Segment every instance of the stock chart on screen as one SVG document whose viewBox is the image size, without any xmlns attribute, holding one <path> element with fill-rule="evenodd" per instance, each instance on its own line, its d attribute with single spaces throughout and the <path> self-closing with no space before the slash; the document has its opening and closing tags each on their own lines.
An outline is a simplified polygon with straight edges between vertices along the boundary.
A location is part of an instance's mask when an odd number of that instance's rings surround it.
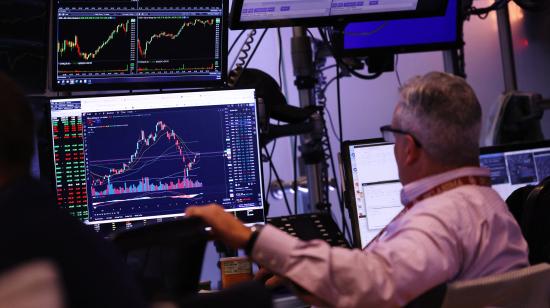
<svg viewBox="0 0 550 308">
<path fill-rule="evenodd" d="M 138 86 L 159 88 L 174 85 L 214 85 L 222 80 L 225 64 L 223 55 L 225 31 L 224 0 L 195 1 L 191 0 L 164 1 L 159 0 L 111 1 L 77 1 L 57 0 L 55 30 L 55 67 L 54 86 L 59 89 L 81 88 L 124 87 Z"/>
<path fill-rule="evenodd" d="M 251 223 L 263 221 L 263 210 L 255 103 L 253 90 L 240 91 L 221 91 L 86 98 L 82 99 L 57 99 L 52 101 L 52 125 L 58 204 L 100 232 L 132 227 L 136 224 L 182 217 L 186 206 L 213 203 L 219 204 L 242 220 Z"/>
</svg>

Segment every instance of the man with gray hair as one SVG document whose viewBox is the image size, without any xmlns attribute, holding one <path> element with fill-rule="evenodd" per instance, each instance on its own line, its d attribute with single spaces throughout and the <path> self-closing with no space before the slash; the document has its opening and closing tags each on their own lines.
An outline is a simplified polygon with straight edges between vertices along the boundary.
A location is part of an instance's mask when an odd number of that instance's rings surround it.
<svg viewBox="0 0 550 308">
<path fill-rule="evenodd" d="M 231 247 L 244 248 L 248 255 L 261 266 L 290 281 L 308 294 L 305 298 L 314 304 L 342 307 L 390 307 L 403 306 L 423 293 L 440 284 L 458 280 L 475 278 L 504 272 L 528 266 L 527 245 L 516 222 L 500 197 L 490 186 L 490 171 L 479 167 L 479 142 L 481 109 L 473 90 L 462 78 L 443 73 L 432 72 L 409 81 L 400 91 L 400 99 L 395 109 L 392 124 L 380 128 L 386 141 L 395 142 L 395 155 L 403 188 L 400 194 L 404 209 L 364 250 L 333 248 L 323 241 L 301 241 L 271 226 L 247 228 L 217 205 L 188 208 L 186 214 L 201 217 L 212 227 L 215 235 Z"/>
</svg>

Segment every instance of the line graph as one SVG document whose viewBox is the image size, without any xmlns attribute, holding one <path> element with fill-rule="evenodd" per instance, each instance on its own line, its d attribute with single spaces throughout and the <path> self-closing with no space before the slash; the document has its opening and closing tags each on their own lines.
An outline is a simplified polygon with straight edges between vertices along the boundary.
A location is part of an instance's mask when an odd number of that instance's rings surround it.
<svg viewBox="0 0 550 308">
<path fill-rule="evenodd" d="M 129 217 L 137 217 L 181 213 L 187 204 L 197 204 L 208 201 L 208 196 L 225 195 L 226 189 L 223 177 L 217 176 L 225 167 L 224 160 L 223 136 L 219 128 L 221 121 L 220 111 L 212 107 L 207 110 L 198 111 L 188 108 L 176 111 L 163 109 L 142 111 L 122 112 L 115 115 L 91 114 L 83 114 L 88 204 L 91 220 L 98 220 L 116 217 L 123 214 Z"/>
<path fill-rule="evenodd" d="M 199 71 L 213 71 L 219 69 L 218 54 L 215 42 L 219 41 L 220 33 L 220 19 L 208 17 L 168 16 L 161 17 L 138 17 L 138 23 L 139 31 L 137 41 L 137 54 L 138 62 L 137 71 L 141 73 L 146 72 L 162 72 L 171 71 L 176 72 Z"/>
<path fill-rule="evenodd" d="M 58 64 L 58 73 L 73 75 L 129 73 L 133 66 L 131 52 L 132 38 L 135 32 L 135 18 L 127 16 L 102 16 L 98 17 L 82 17 L 60 18 L 58 28 L 58 40 L 56 45 Z"/>
<path fill-rule="evenodd" d="M 147 58 L 147 52 L 152 42 L 159 39 L 165 38 L 173 40 L 178 39 L 186 28 L 192 27 L 196 27 L 198 25 L 202 25 L 203 27 L 210 26 L 214 26 L 214 19 L 210 19 L 204 20 L 198 18 L 192 19 L 194 20 L 184 22 L 176 33 L 171 33 L 163 31 L 159 33 L 153 34 L 149 39 L 145 41 L 143 49 L 142 47 L 141 40 L 138 39 L 138 47 L 139 55 L 143 58 Z"/>
<path fill-rule="evenodd" d="M 58 53 L 63 56 L 65 52 L 66 54 L 69 50 L 73 52 L 76 51 L 78 57 L 82 59 L 87 60 L 95 59 L 98 54 L 115 39 L 116 36 L 122 33 L 127 34 L 129 26 L 130 20 L 128 20 L 125 22 L 117 25 L 117 26 L 111 33 L 106 40 L 105 40 L 94 50 L 90 52 L 83 52 L 79 44 L 78 36 L 76 34 L 73 41 L 69 40 L 63 40 L 63 42 L 58 42 L 57 47 Z"/>
</svg>

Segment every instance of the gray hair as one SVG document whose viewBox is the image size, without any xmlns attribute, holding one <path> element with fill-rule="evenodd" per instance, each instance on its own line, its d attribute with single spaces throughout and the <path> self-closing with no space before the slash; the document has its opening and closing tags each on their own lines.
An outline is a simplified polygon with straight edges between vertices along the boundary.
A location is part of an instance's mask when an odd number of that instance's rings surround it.
<svg viewBox="0 0 550 308">
<path fill-rule="evenodd" d="M 425 75 L 412 78 L 400 89 L 400 100 L 396 108 L 395 117 L 396 123 L 400 128 L 409 132 L 417 138 L 430 158 L 445 165 L 454 166 L 470 165 L 479 161 L 479 141 L 481 125 L 481 107 L 473 90 L 463 78 L 440 72 L 432 72 Z"/>
</svg>

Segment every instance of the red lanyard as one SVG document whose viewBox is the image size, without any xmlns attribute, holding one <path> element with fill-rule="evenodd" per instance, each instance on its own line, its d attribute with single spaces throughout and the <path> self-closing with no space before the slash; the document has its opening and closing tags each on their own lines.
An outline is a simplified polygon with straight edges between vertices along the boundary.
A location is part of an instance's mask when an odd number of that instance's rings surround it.
<svg viewBox="0 0 550 308">
<path fill-rule="evenodd" d="M 422 194 L 407 204 L 405 206 L 375 237 L 365 248 L 369 247 L 373 243 L 377 241 L 384 233 L 389 225 L 402 216 L 416 204 L 421 201 L 428 198 L 432 197 L 461 186 L 468 185 L 486 186 L 491 187 L 491 181 L 490 177 L 484 176 L 465 176 L 448 181 L 438 185 L 432 188 L 426 192 Z"/>
</svg>

